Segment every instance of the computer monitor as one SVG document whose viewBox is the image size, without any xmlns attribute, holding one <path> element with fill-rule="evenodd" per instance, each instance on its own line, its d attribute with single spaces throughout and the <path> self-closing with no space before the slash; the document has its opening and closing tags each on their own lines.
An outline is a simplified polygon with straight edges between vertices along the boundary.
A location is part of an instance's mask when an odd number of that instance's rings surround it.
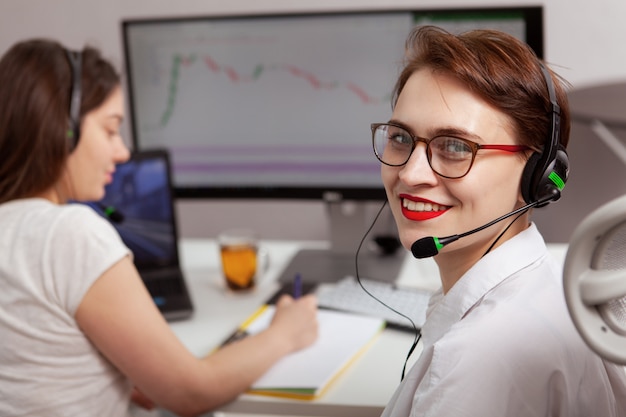
<svg viewBox="0 0 626 417">
<path fill-rule="evenodd" d="M 174 187 L 178 198 L 237 199 L 314 199 L 327 201 L 334 252 L 353 253 L 365 229 L 362 203 L 347 217 L 337 202 L 354 201 L 384 201 L 385 195 L 380 176 L 380 166 L 372 151 L 370 123 L 389 120 L 391 113 L 391 93 L 400 68 L 406 37 L 413 26 L 433 23 L 454 32 L 477 28 L 489 28 L 503 30 L 527 42 L 539 56 L 543 56 L 543 15 L 541 7 L 425 10 L 378 10 L 317 13 L 175 17 L 169 18 L 123 20 L 122 26 L 133 142 L 137 149 L 168 148 L 172 157 Z"/>
</svg>

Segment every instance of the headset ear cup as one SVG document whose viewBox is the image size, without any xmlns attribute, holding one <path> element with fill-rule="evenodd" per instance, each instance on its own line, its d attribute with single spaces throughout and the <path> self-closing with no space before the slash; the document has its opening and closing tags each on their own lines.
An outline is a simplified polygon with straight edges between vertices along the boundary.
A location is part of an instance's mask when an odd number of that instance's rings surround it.
<svg viewBox="0 0 626 417">
<path fill-rule="evenodd" d="M 71 118 L 68 122 L 67 138 L 69 142 L 69 147 L 70 153 L 76 148 L 80 134 L 80 125 L 76 123 Z"/>
<path fill-rule="evenodd" d="M 528 204 L 535 202 L 535 194 L 536 188 L 533 182 L 533 177 L 537 168 L 538 163 L 542 154 L 535 152 L 530 156 L 527 162 L 523 171 L 521 179 L 521 189 L 523 200 Z"/>
<path fill-rule="evenodd" d="M 564 188 L 569 176 L 569 161 L 567 153 L 564 147 L 560 145 L 559 146 L 553 161 L 549 165 L 547 169 L 538 178 L 535 190 L 535 197 L 538 199 L 543 199 L 552 195 L 553 199 L 549 201 L 552 202 L 557 201 L 561 195 L 560 191 Z M 541 207 L 548 204 L 549 202 L 545 203 L 536 207 Z"/>
<path fill-rule="evenodd" d="M 536 171 L 541 168 L 540 161 L 541 157 L 541 153 L 533 153 L 527 162 L 522 175 L 521 190 L 525 202 L 529 204 L 548 197 L 553 196 L 551 200 L 536 206 L 537 208 L 542 207 L 560 198 L 560 192 L 564 187 L 569 175 L 569 161 L 567 153 L 563 146 L 559 145 L 558 149 L 554 158 L 543 172 Z"/>
</svg>

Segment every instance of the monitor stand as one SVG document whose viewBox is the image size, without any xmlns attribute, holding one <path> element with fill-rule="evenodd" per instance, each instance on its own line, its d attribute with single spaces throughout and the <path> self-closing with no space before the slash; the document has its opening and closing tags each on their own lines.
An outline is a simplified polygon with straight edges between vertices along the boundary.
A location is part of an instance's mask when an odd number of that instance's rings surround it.
<svg viewBox="0 0 626 417">
<path fill-rule="evenodd" d="M 303 249 L 296 253 L 281 275 L 280 282 L 285 284 L 291 282 L 296 274 L 300 274 L 305 283 L 335 282 L 347 276 L 356 276 L 356 268 L 355 257 L 358 246 L 369 225 L 366 221 L 366 204 L 362 202 L 358 203 L 353 201 L 330 201 L 326 199 L 325 204 L 329 221 L 330 243 L 330 249 Z M 368 240 L 364 243 L 359 252 L 358 259 L 358 273 L 361 278 L 373 279 L 381 281 L 394 282 L 398 277 L 406 252 L 401 249 L 391 255 L 373 251 L 370 245 L 372 236 L 368 236 Z"/>
</svg>

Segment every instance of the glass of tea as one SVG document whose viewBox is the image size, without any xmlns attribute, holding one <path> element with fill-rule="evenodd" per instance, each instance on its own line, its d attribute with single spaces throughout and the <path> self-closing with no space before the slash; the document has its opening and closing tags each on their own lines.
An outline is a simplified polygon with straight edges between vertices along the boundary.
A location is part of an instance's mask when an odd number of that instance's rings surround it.
<svg viewBox="0 0 626 417">
<path fill-rule="evenodd" d="M 265 269 L 264 263 L 262 256 L 259 252 L 258 241 L 258 237 L 254 231 L 247 229 L 236 229 L 223 232 L 219 234 L 217 239 L 219 247 L 223 274 L 227 287 L 234 291 L 248 290 L 254 288 L 259 272 Z"/>
</svg>

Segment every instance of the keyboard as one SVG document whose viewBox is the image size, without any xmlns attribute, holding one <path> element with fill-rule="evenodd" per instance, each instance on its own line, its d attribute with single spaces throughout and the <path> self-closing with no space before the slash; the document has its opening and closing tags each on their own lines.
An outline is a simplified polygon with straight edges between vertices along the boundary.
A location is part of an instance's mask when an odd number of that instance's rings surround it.
<svg viewBox="0 0 626 417">
<path fill-rule="evenodd" d="M 389 327 L 405 330 L 414 331 L 413 327 L 408 319 L 393 311 L 376 300 L 365 291 L 354 277 L 347 277 L 334 284 L 321 284 L 316 291 L 319 307 L 356 313 L 383 318 Z M 361 278 L 361 282 L 367 291 L 395 310 L 411 318 L 418 330 L 422 327 L 425 321 L 428 302 L 432 293 L 426 290 L 407 287 L 397 287 L 391 283 Z"/>
</svg>

